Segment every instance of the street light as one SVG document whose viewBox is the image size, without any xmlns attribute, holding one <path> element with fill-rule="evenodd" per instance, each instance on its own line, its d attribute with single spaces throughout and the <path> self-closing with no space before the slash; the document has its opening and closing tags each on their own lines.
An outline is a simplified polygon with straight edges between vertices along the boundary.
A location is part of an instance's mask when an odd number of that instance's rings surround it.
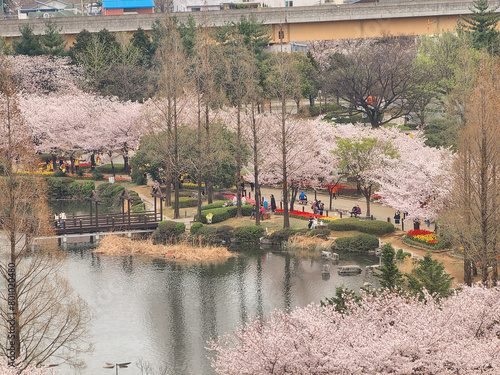
<svg viewBox="0 0 500 375">
<path fill-rule="evenodd" d="M 130 363 L 132 362 L 120 363 L 110 363 L 106 362 L 106 365 L 103 366 L 103 368 L 107 368 L 110 369 L 115 368 L 116 370 L 116 375 L 118 375 L 118 368 L 128 368 L 128 365 L 132 364 Z"/>
</svg>

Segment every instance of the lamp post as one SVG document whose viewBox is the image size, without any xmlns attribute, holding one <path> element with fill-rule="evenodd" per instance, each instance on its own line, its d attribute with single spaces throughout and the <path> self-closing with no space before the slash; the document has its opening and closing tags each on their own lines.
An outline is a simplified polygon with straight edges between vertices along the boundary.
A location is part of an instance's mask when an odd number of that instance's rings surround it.
<svg viewBox="0 0 500 375">
<path fill-rule="evenodd" d="M 130 363 L 132 362 L 120 363 L 112 363 L 106 362 L 106 364 L 102 367 L 110 369 L 115 368 L 116 370 L 115 374 L 118 375 L 118 368 L 128 368 L 128 365 L 132 364 Z"/>
</svg>

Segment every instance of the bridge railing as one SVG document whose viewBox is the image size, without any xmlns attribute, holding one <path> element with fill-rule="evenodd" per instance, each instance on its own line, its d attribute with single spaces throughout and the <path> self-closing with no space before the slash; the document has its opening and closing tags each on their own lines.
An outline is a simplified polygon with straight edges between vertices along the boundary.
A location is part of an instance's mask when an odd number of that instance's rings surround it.
<svg viewBox="0 0 500 375">
<path fill-rule="evenodd" d="M 155 228 L 162 219 L 160 213 L 152 211 L 147 211 L 139 213 L 118 213 L 100 214 L 96 217 L 95 215 L 76 215 L 67 218 L 64 223 L 64 227 L 62 227 L 62 223 L 58 223 L 56 230 L 57 234 L 94 232 L 132 229 Z"/>
</svg>

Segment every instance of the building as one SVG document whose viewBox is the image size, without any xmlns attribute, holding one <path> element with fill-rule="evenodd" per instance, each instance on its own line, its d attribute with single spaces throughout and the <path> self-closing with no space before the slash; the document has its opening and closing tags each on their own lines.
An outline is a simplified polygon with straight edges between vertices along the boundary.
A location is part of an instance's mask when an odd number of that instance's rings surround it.
<svg viewBox="0 0 500 375">
<path fill-rule="evenodd" d="M 154 0 L 102 0 L 102 15 L 113 15 L 136 14 L 150 14 L 154 13 Z"/>
<path fill-rule="evenodd" d="M 18 18 L 21 19 L 44 18 L 65 17 L 73 17 L 77 15 L 81 15 L 81 9 L 76 5 L 70 2 L 62 0 L 56 0 L 38 1 L 38 0 L 33 3 L 22 7 L 18 11 Z"/>
</svg>

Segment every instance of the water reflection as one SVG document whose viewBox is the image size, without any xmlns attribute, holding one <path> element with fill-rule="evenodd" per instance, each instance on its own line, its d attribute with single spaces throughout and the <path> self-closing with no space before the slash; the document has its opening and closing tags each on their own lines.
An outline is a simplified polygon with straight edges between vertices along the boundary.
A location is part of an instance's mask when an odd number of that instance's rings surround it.
<svg viewBox="0 0 500 375">
<path fill-rule="evenodd" d="M 367 256 L 354 259 L 341 255 L 339 265 L 329 262 L 330 278 L 323 277 L 325 260 L 312 258 L 306 259 L 293 257 L 288 254 L 267 252 L 247 255 L 242 254 L 221 264 L 201 266 L 197 265 L 189 266 L 172 263 L 165 260 L 127 256 L 123 257 L 101 256 L 79 248 L 70 248 L 64 269 L 69 280 L 87 302 L 94 313 L 93 333 L 96 350 L 94 354 L 85 358 L 88 364 L 85 374 L 108 374 L 101 366 L 106 362 L 136 362 L 141 358 L 155 365 L 165 364 L 169 374 L 213 374 L 207 355 L 207 341 L 225 333 L 229 333 L 246 320 L 248 315 L 265 316 L 276 308 L 290 310 L 334 295 L 336 287 L 341 286 L 357 290 L 367 281 L 377 285 L 377 281 L 367 272 L 351 277 L 341 277 L 337 275 L 337 266 L 346 264 L 358 264 L 362 267 L 378 263 L 378 258 Z M 128 375 L 139 374 L 139 370 L 133 364 L 127 371 Z"/>
</svg>

